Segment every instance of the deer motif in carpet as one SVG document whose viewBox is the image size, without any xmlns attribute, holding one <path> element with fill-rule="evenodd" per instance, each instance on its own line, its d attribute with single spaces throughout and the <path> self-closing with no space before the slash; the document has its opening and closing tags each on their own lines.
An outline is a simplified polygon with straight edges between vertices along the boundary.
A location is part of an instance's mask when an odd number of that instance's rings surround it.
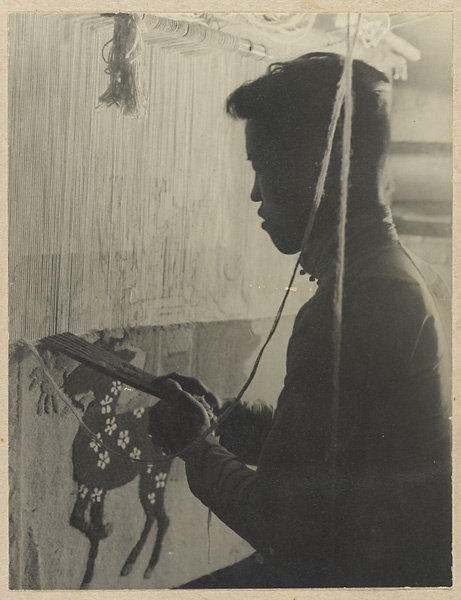
<svg viewBox="0 0 461 600">
<path fill-rule="evenodd" d="M 143 529 L 138 540 L 121 568 L 121 575 L 129 575 L 146 541 L 153 525 L 157 522 L 157 532 L 152 554 L 144 573 L 144 578 L 149 578 L 160 557 L 164 537 L 169 525 L 169 519 L 165 511 L 164 498 L 171 461 L 158 463 L 154 461 L 162 456 L 161 449 L 154 447 L 148 434 L 148 410 L 143 407 L 126 410 L 128 397 L 128 409 L 130 397 L 138 394 L 126 386 L 80 364 L 64 381 L 64 389 L 75 405 L 84 411 L 83 421 L 105 446 L 131 459 L 152 460 L 152 463 L 128 461 L 113 455 L 97 442 L 91 439 L 83 427 L 79 428 L 72 445 L 73 477 L 77 484 L 77 497 L 70 518 L 70 524 L 85 534 L 90 542 L 90 546 L 86 568 L 80 589 L 87 589 L 93 577 L 95 563 L 101 541 L 110 535 L 110 525 L 104 523 L 104 505 L 107 493 L 123 486 L 139 477 L 138 495 L 146 517 Z M 103 345 L 106 349 L 119 355 L 122 359 L 134 362 L 137 349 L 114 350 L 113 343 Z M 125 405 L 123 413 L 117 410 L 121 404 Z M 84 407 L 89 397 L 91 402 Z"/>
</svg>

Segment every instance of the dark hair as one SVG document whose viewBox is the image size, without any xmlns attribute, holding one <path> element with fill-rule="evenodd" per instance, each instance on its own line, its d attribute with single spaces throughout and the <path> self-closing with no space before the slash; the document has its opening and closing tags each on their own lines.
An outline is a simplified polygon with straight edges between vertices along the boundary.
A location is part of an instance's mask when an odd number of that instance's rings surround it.
<svg viewBox="0 0 461 600">
<path fill-rule="evenodd" d="M 337 87 L 343 68 L 343 58 L 336 54 L 316 52 L 304 55 L 291 61 L 272 64 L 265 75 L 238 88 L 227 98 L 226 109 L 233 118 L 258 120 L 283 143 L 284 150 L 290 148 L 295 152 L 301 150 L 304 144 L 316 145 L 317 161 L 322 158 Z M 352 134 L 353 163 L 366 161 L 370 165 L 380 165 L 388 151 L 390 132 L 389 118 L 385 92 L 389 81 L 384 74 L 360 60 L 353 60 L 353 85 L 354 107 Z M 341 117 L 339 122 L 335 142 L 335 156 L 340 148 Z"/>
</svg>

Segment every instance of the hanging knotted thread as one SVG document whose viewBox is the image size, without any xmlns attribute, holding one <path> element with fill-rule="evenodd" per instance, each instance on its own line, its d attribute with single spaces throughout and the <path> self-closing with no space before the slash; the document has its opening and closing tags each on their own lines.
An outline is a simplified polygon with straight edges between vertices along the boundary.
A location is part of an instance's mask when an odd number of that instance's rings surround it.
<svg viewBox="0 0 461 600">
<path fill-rule="evenodd" d="M 108 56 L 106 73 L 110 76 L 110 83 L 108 89 L 99 97 L 100 105 L 112 106 L 119 106 L 121 114 L 131 116 L 141 116 L 145 114 L 148 98 L 145 72 L 142 59 L 143 53 L 143 16 L 138 14 L 115 14 L 114 19 L 114 31 L 111 48 Z"/>
<path fill-rule="evenodd" d="M 343 306 L 343 289 L 345 265 L 346 225 L 351 152 L 353 97 L 352 79 L 353 75 L 353 52 L 360 27 L 361 15 L 358 15 L 354 38 L 351 45 L 350 36 L 350 17 L 348 14 L 347 41 L 347 54 L 345 58 L 343 74 L 345 87 L 344 100 L 344 119 L 342 135 L 342 150 L 340 182 L 339 215 L 337 233 L 338 246 L 337 250 L 335 287 L 333 301 L 333 387 L 330 480 L 331 501 L 332 505 L 331 532 L 331 545 L 332 549 L 331 558 L 333 566 L 335 559 L 336 535 L 337 462 L 340 398 L 340 378 Z"/>
</svg>

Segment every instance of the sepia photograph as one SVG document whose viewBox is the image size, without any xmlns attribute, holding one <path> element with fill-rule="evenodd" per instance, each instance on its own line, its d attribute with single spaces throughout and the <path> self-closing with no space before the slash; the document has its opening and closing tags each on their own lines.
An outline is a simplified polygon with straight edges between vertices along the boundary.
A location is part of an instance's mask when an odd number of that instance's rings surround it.
<svg viewBox="0 0 461 600">
<path fill-rule="evenodd" d="M 452 434 L 453 12 L 91 12 L 15 12 L 8 13 L 8 530 L 9 590 L 209 590 L 453 588 Z"/>
</svg>

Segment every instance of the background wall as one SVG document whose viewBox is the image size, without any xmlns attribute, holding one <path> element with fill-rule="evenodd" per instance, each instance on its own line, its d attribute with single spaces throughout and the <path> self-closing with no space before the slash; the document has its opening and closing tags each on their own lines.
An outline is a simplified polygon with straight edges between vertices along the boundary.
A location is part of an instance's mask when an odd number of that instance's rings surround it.
<svg viewBox="0 0 461 600">
<path fill-rule="evenodd" d="M 402 240 L 410 249 L 435 266 L 447 284 L 451 287 L 452 247 L 451 235 L 452 231 L 452 57 L 451 14 L 440 14 L 400 30 L 403 37 L 422 51 L 421 61 L 408 64 L 408 81 L 396 81 L 393 90 L 392 119 L 392 135 L 393 141 L 391 165 L 394 180 L 393 213 Z"/>
<path fill-rule="evenodd" d="M 29 589 L 75 589 L 80 585 L 89 550 L 88 539 L 68 523 L 79 490 L 73 476 L 72 442 L 78 431 L 78 422 L 58 400 L 53 400 L 32 356 L 15 343 L 22 337 L 37 340 L 50 334 L 68 331 L 143 351 L 146 369 L 156 375 L 174 370 L 200 376 L 221 395 L 235 395 L 247 376 L 286 287 L 295 258 L 279 255 L 261 228 L 256 206 L 248 200 L 253 178 L 245 153 L 242 123 L 234 123 L 224 112 L 224 99 L 238 85 L 263 73 L 269 64 L 233 53 L 210 52 L 188 56 L 161 44 L 146 45 L 150 103 L 145 120 L 119 117 L 115 109 L 95 109 L 108 81 L 100 49 L 112 36 L 110 18 L 105 26 L 60 15 L 11 15 L 9 24 L 10 158 L 10 392 L 10 586 Z M 451 130 L 450 17 L 440 16 L 401 31 L 403 35 L 423 51 L 422 62 L 409 65 L 409 81 L 394 84 L 393 131 L 394 214 L 405 244 L 435 265 L 449 283 L 451 259 Z M 181 461 L 175 461 L 166 486 L 165 507 L 171 521 L 158 564 L 150 580 L 142 576 L 152 550 L 155 526 L 130 576 L 120 577 L 120 569 L 143 528 L 144 515 L 137 493 L 139 475 L 125 486 L 109 491 L 104 506 L 104 523 L 113 523 L 110 535 L 100 543 L 91 587 L 99 588 L 171 587 L 245 557 L 252 549 L 215 518 L 212 522 L 210 562 L 207 555 L 207 511 L 188 491 Z M 283 382 L 286 345 L 297 309 L 313 294 L 316 285 L 298 276 L 281 324 L 246 398 L 275 403 Z M 59 383 L 64 384 L 78 364 L 47 354 L 46 363 Z M 316 48 L 321 41 L 314 39 L 310 48 L 272 43 L 273 59 L 293 57 Z M 259 39 L 260 33 L 234 26 L 234 34 Z M 89 401 L 74 397 L 76 412 L 85 415 Z M 334 26 L 328 15 L 322 15 L 325 32 Z"/>
</svg>

